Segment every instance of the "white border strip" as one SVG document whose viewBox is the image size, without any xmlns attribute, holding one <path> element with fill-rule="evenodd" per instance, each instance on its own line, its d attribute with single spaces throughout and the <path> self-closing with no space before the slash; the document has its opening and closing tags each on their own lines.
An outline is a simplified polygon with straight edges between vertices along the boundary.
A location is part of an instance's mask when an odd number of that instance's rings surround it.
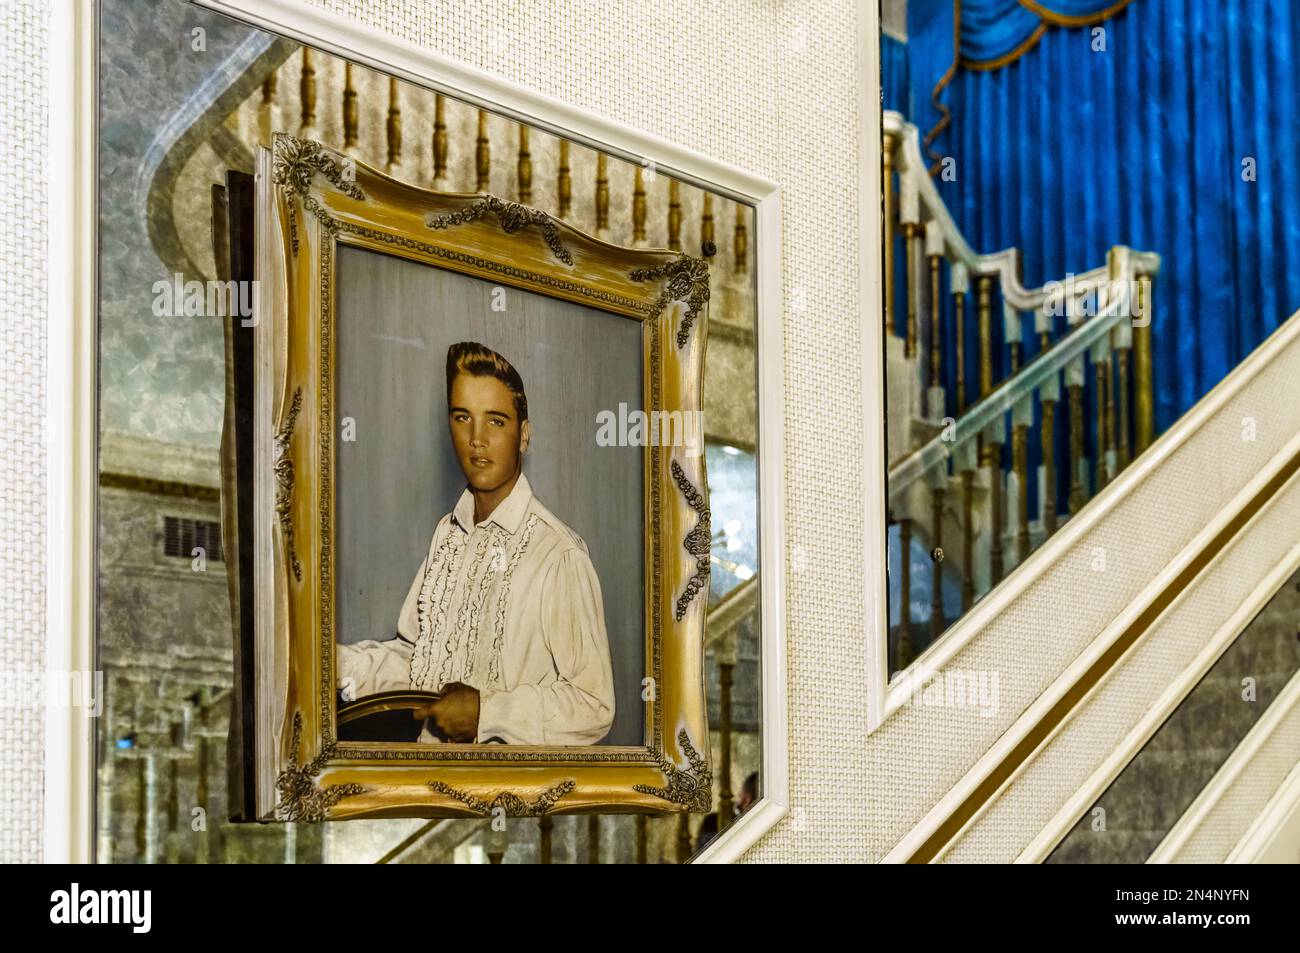
<svg viewBox="0 0 1300 953">
<path fill-rule="evenodd" d="M 94 638 L 97 391 L 96 290 L 96 4 L 75 0 L 54 0 L 49 7 L 48 208 L 47 243 L 47 446 L 46 671 L 91 671 L 95 668 Z M 93 859 L 94 795 L 94 723 L 83 709 L 48 705 L 45 712 L 43 858 L 46 863 L 88 862 Z"/>
<path fill-rule="evenodd" d="M 1151 855 L 1147 862 L 1152 864 L 1178 862 L 1179 855 L 1188 842 L 1269 740 L 1275 731 L 1290 715 L 1300 702 L 1300 672 L 1297 672 L 1274 701 L 1267 709 Z"/>
<path fill-rule="evenodd" d="M 1300 839 L 1300 763 L 1297 763 L 1237 844 L 1225 859 L 1224 864 L 1277 863 L 1294 863 L 1300 856 L 1300 851 L 1276 856 L 1289 849 L 1294 850 Z"/>
<path fill-rule="evenodd" d="M 325 10 L 286 0 L 193 0 L 200 5 L 357 62 L 632 161 L 652 156 L 661 172 L 754 206 L 756 219 L 758 380 L 759 402 L 760 559 L 763 723 L 762 800 L 719 836 L 698 857 L 696 862 L 728 862 L 736 859 L 787 812 L 789 805 L 788 752 L 786 707 L 783 386 L 784 365 L 780 191 L 774 182 L 680 145 L 586 111 Z"/>
</svg>

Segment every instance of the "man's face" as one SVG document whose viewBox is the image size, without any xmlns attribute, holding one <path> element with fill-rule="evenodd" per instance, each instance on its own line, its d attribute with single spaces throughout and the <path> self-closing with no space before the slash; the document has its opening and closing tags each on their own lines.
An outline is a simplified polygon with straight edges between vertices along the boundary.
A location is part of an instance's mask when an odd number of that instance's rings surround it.
<svg viewBox="0 0 1300 953">
<path fill-rule="evenodd" d="M 530 432 L 529 423 L 519 421 L 512 394 L 504 383 L 493 377 L 461 373 L 453 380 L 449 404 L 449 427 L 458 461 L 472 489 L 484 492 L 496 490 L 516 476 L 520 470 L 520 455 L 527 448 Z"/>
</svg>

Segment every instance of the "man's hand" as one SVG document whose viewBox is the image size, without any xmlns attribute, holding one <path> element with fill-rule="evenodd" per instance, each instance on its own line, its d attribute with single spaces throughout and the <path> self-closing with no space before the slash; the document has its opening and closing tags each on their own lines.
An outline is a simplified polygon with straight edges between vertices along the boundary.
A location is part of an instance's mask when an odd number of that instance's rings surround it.
<svg viewBox="0 0 1300 953">
<path fill-rule="evenodd" d="M 415 720 L 431 719 L 433 729 L 450 742 L 467 743 L 475 741 L 478 731 L 479 709 L 479 691 L 471 687 L 458 682 L 445 685 L 439 698 L 427 705 L 413 710 Z"/>
</svg>

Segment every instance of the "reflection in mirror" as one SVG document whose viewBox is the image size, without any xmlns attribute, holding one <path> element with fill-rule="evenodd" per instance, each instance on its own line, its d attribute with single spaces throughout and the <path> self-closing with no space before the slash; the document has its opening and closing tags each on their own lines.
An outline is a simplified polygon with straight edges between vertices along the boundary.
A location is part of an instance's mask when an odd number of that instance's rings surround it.
<svg viewBox="0 0 1300 953">
<path fill-rule="evenodd" d="M 1300 134 L 1293 99 L 1249 76 L 1286 74 L 1293 37 L 1288 28 L 1260 31 L 1240 6 L 1152 0 L 1042 0 L 1034 4 L 937 0 L 886 0 L 881 38 L 884 308 L 888 470 L 889 672 L 905 669 L 1133 463 L 1158 437 L 1300 306 L 1300 232 L 1281 224 L 1300 219 L 1300 190 L 1289 167 Z M 1282 103 L 1288 121 L 1272 119 Z"/>
<path fill-rule="evenodd" d="M 685 862 L 761 794 L 754 258 L 752 208 L 474 107 L 177 1 L 105 0 L 99 5 L 100 448 L 98 650 L 105 675 L 105 714 L 98 722 L 97 859 L 103 862 Z M 227 817 L 245 779 L 228 739 L 242 707 L 233 675 L 245 577 L 239 527 L 223 523 L 222 459 L 237 452 L 221 435 L 236 407 L 223 319 L 252 320 L 250 295 L 224 310 L 208 308 L 210 283 L 225 280 L 242 250 L 222 224 L 239 198 L 228 173 L 252 173 L 254 151 L 278 131 L 319 140 L 401 180 L 444 191 L 486 192 L 543 209 L 609 242 L 686 250 L 711 256 L 710 328 L 704 390 L 707 463 L 713 510 L 712 572 L 705 669 L 714 771 L 714 806 L 709 815 L 556 817 L 467 820 L 366 820 L 325 825 L 233 823 Z M 205 32 L 202 51 L 188 41 L 197 26 Z"/>
</svg>

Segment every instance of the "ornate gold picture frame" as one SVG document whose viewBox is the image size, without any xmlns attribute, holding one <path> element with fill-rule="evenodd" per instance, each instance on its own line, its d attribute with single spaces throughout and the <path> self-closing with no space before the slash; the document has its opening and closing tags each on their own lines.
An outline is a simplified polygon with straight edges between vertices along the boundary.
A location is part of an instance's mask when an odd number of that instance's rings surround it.
<svg viewBox="0 0 1300 953">
<path fill-rule="evenodd" d="M 363 742 L 339 740 L 336 721 L 336 470 L 340 422 L 334 393 L 339 359 L 336 307 L 341 247 L 362 249 L 608 312 L 640 324 L 643 406 L 647 412 L 699 413 L 705 361 L 710 268 L 706 260 L 667 250 L 625 248 L 608 244 L 538 210 L 487 195 L 439 193 L 404 184 L 315 142 L 276 134 L 273 150 L 259 149 L 256 186 L 255 609 L 255 763 L 257 816 L 268 821 L 367 818 L 708 811 L 712 794 L 702 656 L 711 540 L 704 456 L 679 445 L 647 445 L 643 454 L 644 626 L 643 737 L 641 745 L 538 746 L 470 743 Z"/>
</svg>

